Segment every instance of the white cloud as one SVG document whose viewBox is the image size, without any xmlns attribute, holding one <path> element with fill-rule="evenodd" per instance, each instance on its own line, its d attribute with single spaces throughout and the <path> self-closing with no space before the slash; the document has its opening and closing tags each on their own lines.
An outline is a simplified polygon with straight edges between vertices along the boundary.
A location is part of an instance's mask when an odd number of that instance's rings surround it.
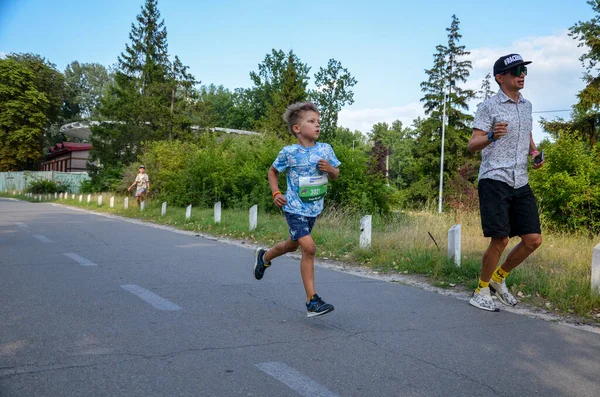
<svg viewBox="0 0 600 397">
<path fill-rule="evenodd" d="M 358 130 L 364 133 L 369 132 L 374 124 L 381 122 L 386 122 L 389 124 L 396 120 L 400 120 L 405 126 L 410 126 L 415 118 L 424 114 L 423 107 L 420 102 L 414 102 L 406 105 L 383 108 L 354 109 L 344 109 L 339 114 L 339 120 L 338 124 L 352 130 Z"/>
<path fill-rule="evenodd" d="M 565 31 L 549 36 L 531 37 L 513 42 L 510 46 L 477 48 L 470 50 L 473 67 L 471 79 L 465 86 L 472 89 L 479 90 L 483 79 L 487 73 L 491 72 L 495 60 L 501 56 L 511 53 L 519 53 L 525 59 L 533 62 L 528 68 L 525 88 L 522 92 L 525 97 L 532 102 L 534 112 L 539 111 L 561 110 L 568 109 L 577 101 L 576 94 L 585 86 L 581 79 L 584 70 L 578 58 L 588 50 L 584 47 L 578 47 L 578 42 L 572 38 Z M 534 114 L 534 119 L 538 120 L 541 116 L 550 119 L 557 117 L 569 118 L 570 112 Z M 546 136 L 538 123 L 534 124 L 534 139 L 537 143 Z M 493 89 L 497 90 L 497 85 L 493 82 Z"/>
<path fill-rule="evenodd" d="M 554 35 L 525 38 L 503 46 L 470 49 L 473 68 L 469 81 L 462 87 L 478 91 L 486 74 L 492 70 L 495 60 L 501 56 L 511 53 L 520 53 L 525 59 L 533 62 L 529 68 L 523 95 L 532 102 L 534 111 L 541 111 L 570 109 L 576 101 L 576 95 L 584 86 L 581 77 L 584 70 L 579 60 L 580 56 L 588 50 L 584 47 L 577 47 L 578 42 L 568 36 L 567 30 Z M 408 127 L 416 117 L 424 114 L 422 105 L 419 101 L 422 92 L 415 92 L 413 101 L 404 105 L 396 105 L 382 108 L 344 109 L 339 113 L 339 124 L 352 130 L 359 130 L 364 133 L 369 131 L 376 122 L 391 122 L 397 119 L 401 120 Z M 550 119 L 557 117 L 569 118 L 570 112 L 534 114 L 534 120 L 543 117 Z M 537 143 L 546 136 L 537 122 L 534 126 L 534 139 Z M 477 101 L 470 103 L 471 112 L 475 112 Z M 492 81 L 492 90 L 497 90 L 498 86 Z"/>
<path fill-rule="evenodd" d="M 2 59 L 6 58 L 7 54 L 6 52 L 0 51 L 0 59 Z"/>
</svg>

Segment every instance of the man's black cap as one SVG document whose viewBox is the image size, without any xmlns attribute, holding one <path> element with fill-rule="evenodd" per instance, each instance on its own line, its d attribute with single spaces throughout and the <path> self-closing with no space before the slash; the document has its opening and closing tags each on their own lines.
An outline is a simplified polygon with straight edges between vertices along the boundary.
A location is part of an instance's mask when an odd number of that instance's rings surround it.
<svg viewBox="0 0 600 397">
<path fill-rule="evenodd" d="M 527 65 L 533 62 L 529 61 L 524 61 L 520 54 L 509 54 L 501 57 L 495 62 L 493 70 L 494 76 L 502 73 L 514 67 L 521 65 Z"/>
</svg>

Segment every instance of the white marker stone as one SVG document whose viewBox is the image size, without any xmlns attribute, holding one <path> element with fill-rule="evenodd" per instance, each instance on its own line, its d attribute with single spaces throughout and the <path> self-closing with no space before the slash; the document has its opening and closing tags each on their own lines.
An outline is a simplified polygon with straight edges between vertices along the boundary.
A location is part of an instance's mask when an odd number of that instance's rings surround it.
<svg viewBox="0 0 600 397">
<path fill-rule="evenodd" d="M 598 244 L 593 250 L 592 262 L 591 277 L 591 287 L 593 292 L 600 294 L 600 244 Z"/>
<path fill-rule="evenodd" d="M 124 200 L 124 209 L 128 209 L 128 198 L 127 196 Z"/>
<path fill-rule="evenodd" d="M 114 196 L 111 196 L 109 202 L 109 204 L 110 208 L 114 208 Z"/>
<path fill-rule="evenodd" d="M 453 259 L 457 267 L 460 267 L 461 263 L 461 224 L 456 224 L 449 229 L 448 234 L 448 258 Z"/>
<path fill-rule="evenodd" d="M 256 229 L 257 225 L 257 205 L 255 205 L 250 208 L 249 213 L 249 230 L 252 231 Z"/>
<path fill-rule="evenodd" d="M 191 218 L 191 213 L 192 207 L 191 203 L 186 209 L 186 220 Z"/>
<path fill-rule="evenodd" d="M 83 195 L 80 195 L 79 198 L 79 202 L 81 203 L 83 199 Z"/>
<path fill-rule="evenodd" d="M 366 248 L 370 247 L 371 243 L 372 227 L 372 215 L 367 215 L 360 219 L 360 231 L 361 229 L 360 238 L 360 248 Z"/>
<path fill-rule="evenodd" d="M 103 197 L 104 196 L 100 195 L 98 197 L 98 206 L 101 206 L 103 201 Z"/>
<path fill-rule="evenodd" d="M 166 215 L 167 203 L 168 202 L 164 202 L 162 203 L 161 212 L 161 216 L 165 216 Z"/>
<path fill-rule="evenodd" d="M 221 203 L 220 201 L 214 204 L 214 223 L 220 223 L 221 221 Z"/>
<path fill-rule="evenodd" d="M 144 210 L 146 206 L 146 202 L 144 201 L 142 201 L 140 207 L 140 211 L 143 211 Z"/>
<path fill-rule="evenodd" d="M 90 203 L 91 201 L 91 194 L 88 194 L 87 199 L 87 203 Z"/>
</svg>

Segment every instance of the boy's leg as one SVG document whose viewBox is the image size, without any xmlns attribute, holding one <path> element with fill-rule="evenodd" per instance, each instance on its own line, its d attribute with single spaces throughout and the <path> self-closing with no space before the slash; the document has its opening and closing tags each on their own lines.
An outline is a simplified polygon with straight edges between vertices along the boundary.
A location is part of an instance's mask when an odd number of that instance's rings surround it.
<svg viewBox="0 0 600 397">
<path fill-rule="evenodd" d="M 299 242 L 288 239 L 277 244 L 270 249 L 264 254 L 263 259 L 265 263 L 269 263 L 274 259 L 278 257 L 287 253 L 296 251 L 299 246 Z"/>
<path fill-rule="evenodd" d="M 298 239 L 298 242 L 302 250 L 301 265 L 301 274 L 303 283 L 307 297 L 307 302 L 309 302 L 316 293 L 314 285 L 314 260 L 316 252 L 316 246 L 311 235 L 307 235 Z"/>
</svg>

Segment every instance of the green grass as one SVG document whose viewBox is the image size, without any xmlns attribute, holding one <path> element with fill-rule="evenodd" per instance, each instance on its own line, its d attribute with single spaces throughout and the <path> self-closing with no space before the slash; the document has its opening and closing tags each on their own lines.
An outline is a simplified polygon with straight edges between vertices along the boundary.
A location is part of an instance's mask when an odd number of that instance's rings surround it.
<svg viewBox="0 0 600 397">
<path fill-rule="evenodd" d="M 386 218 L 374 215 L 372 227 L 372 246 L 368 249 L 361 249 L 358 244 L 360 216 L 330 209 L 325 211 L 319 219 L 313 232 L 319 258 L 333 259 L 357 265 L 369 267 L 382 273 L 418 274 L 427 276 L 433 285 L 451 289 L 450 284 L 461 286 L 469 290 L 475 288 L 480 270 L 481 257 L 489 241 L 482 236 L 479 215 L 475 213 L 456 212 L 439 215 L 429 211 L 399 213 Z M 507 280 L 507 286 L 524 302 L 563 314 L 573 314 L 595 321 L 600 321 L 600 295 L 590 293 L 590 274 L 592 250 L 600 238 L 580 235 L 544 232 L 542 246 L 521 266 L 511 273 Z M 97 195 L 92 195 L 91 203 L 87 204 L 87 195 L 83 195 L 83 202 L 79 203 L 79 194 L 74 201 L 69 194 L 69 199 L 50 200 L 66 204 L 208 234 L 213 236 L 244 240 L 250 243 L 270 246 L 288 237 L 287 225 L 282 214 L 259 213 L 257 230 L 249 231 L 249 216 L 247 210 L 223 209 L 221 223 L 214 225 L 212 208 L 193 208 L 191 219 L 185 220 L 185 208 L 168 207 L 166 216 L 161 216 L 161 202 L 149 200 L 145 211 L 140 211 L 133 197 L 129 197 L 129 209 L 123 209 L 124 196 L 115 195 L 115 208 L 109 208 L 110 195 L 104 194 L 102 207 L 97 205 Z M 446 256 L 447 248 L 447 231 L 455 223 L 462 224 L 462 265 L 458 269 Z M 519 238 L 511 240 L 505 254 L 518 243 Z M 439 246 L 439 250 L 430 237 L 430 232 Z M 37 201 L 21 196 L 17 197 L 31 201 Z"/>
</svg>

